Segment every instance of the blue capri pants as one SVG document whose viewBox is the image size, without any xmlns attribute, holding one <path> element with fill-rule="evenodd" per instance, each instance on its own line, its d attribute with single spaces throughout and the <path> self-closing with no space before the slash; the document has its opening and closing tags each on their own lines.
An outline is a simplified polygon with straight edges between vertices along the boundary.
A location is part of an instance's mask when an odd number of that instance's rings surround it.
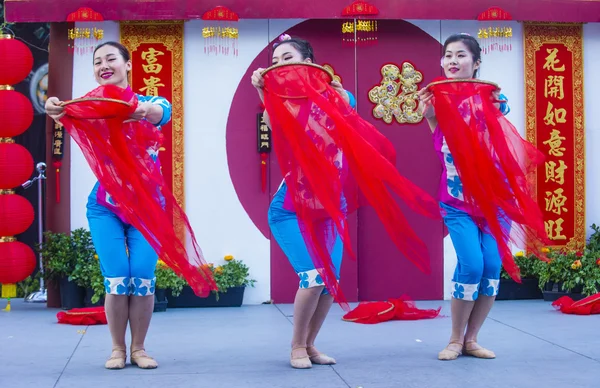
<svg viewBox="0 0 600 388">
<path fill-rule="evenodd" d="M 114 295 L 149 296 L 154 294 L 156 281 L 155 272 L 158 256 L 154 250 L 141 233 L 133 226 L 124 222 L 108 208 L 97 203 L 98 184 L 97 183 L 88 198 L 87 209 L 87 217 L 93 242 L 98 255 L 103 276 L 106 293 Z"/>
<path fill-rule="evenodd" d="M 496 296 L 499 290 L 499 281 L 502 265 L 496 240 L 488 231 L 481 230 L 468 213 L 445 204 L 441 203 L 445 222 L 457 254 L 457 264 L 452 281 L 452 298 L 468 301 L 476 301 L 479 295 Z M 505 221 L 501 221 L 502 228 L 510 229 L 510 225 Z"/>
<path fill-rule="evenodd" d="M 268 215 L 269 224 L 273 235 L 279 245 L 297 274 L 299 278 L 299 289 L 323 286 L 325 285 L 314 264 L 302 235 L 296 213 L 283 207 L 284 201 L 287 191 L 287 187 L 284 182 L 275 195 L 269 208 Z M 343 253 L 343 245 L 340 236 L 336 233 L 336 238 L 330 253 L 333 264 L 335 268 L 335 274 L 338 281 L 340 277 L 340 271 Z M 327 294 L 328 292 L 325 287 L 322 293 Z"/>
</svg>

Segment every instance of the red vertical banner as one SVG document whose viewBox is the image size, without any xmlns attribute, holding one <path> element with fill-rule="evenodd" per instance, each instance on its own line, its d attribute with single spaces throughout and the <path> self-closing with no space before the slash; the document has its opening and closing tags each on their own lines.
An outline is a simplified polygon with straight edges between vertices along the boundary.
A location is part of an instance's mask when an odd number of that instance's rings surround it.
<svg viewBox="0 0 600 388">
<path fill-rule="evenodd" d="M 159 154 L 161 170 L 170 189 L 181 206 L 184 207 L 184 177 L 183 104 L 183 23 L 175 21 L 164 22 L 129 22 L 121 24 L 121 43 L 127 47 L 131 54 L 132 66 L 130 82 L 131 87 L 134 92 L 146 96 L 158 96 L 166 98 L 172 105 L 172 120 L 161 128 L 165 139 Z M 183 225 L 176 225 L 179 237 L 185 240 Z"/>
<path fill-rule="evenodd" d="M 529 24 L 525 26 L 525 40 L 527 111 L 527 137 L 546 155 L 546 161 L 537 171 L 536 190 L 538 202 L 544 213 L 546 232 L 555 247 L 567 246 L 579 249 L 585 244 L 585 167 L 583 113 L 583 86 L 582 27 L 578 25 L 543 25 Z"/>
</svg>

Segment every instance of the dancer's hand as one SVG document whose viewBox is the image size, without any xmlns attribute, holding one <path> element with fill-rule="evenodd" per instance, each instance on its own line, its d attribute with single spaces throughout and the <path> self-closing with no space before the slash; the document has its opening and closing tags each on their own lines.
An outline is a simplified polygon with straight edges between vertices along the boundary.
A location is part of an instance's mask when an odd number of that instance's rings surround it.
<svg viewBox="0 0 600 388">
<path fill-rule="evenodd" d="M 500 109 L 501 102 L 497 102 L 500 100 L 501 89 L 499 86 L 498 89 L 494 90 L 491 97 L 492 101 L 497 108 Z"/>
<path fill-rule="evenodd" d="M 435 117 L 435 112 L 432 101 L 433 97 L 433 93 L 429 89 L 425 88 L 420 90 L 417 94 L 417 96 L 420 102 L 419 104 L 418 111 L 421 114 L 427 119 L 431 119 Z"/>
<path fill-rule="evenodd" d="M 252 84 L 256 89 L 261 90 L 264 88 L 264 79 L 262 75 L 262 72 L 266 69 L 262 68 L 258 68 L 257 70 L 252 73 L 251 80 Z"/>
<path fill-rule="evenodd" d="M 344 100 L 347 103 L 349 103 L 350 99 L 348 94 L 340 82 L 334 81 L 329 84 L 333 87 L 332 88 L 336 90 Z"/>
<path fill-rule="evenodd" d="M 62 117 L 63 117 L 65 113 L 64 108 L 61 101 L 56 97 L 51 97 L 46 100 L 45 107 L 46 112 L 53 120 L 58 121 Z"/>
<path fill-rule="evenodd" d="M 161 105 L 153 104 L 149 102 L 142 102 L 144 103 L 139 103 L 135 111 L 129 116 L 131 119 L 124 121 L 125 123 L 134 122 L 144 119 L 148 120 L 151 124 L 156 124 L 161 121 L 163 115 L 163 111 Z"/>
</svg>

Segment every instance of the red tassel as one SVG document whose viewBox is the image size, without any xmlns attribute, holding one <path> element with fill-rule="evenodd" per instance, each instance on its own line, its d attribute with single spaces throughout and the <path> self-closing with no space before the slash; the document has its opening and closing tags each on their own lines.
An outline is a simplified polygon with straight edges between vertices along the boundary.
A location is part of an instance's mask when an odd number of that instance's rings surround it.
<svg viewBox="0 0 600 388">
<path fill-rule="evenodd" d="M 58 161 L 53 162 L 53 165 L 56 169 L 56 202 L 60 204 L 60 167 L 62 166 L 62 162 L 60 160 Z"/>
<path fill-rule="evenodd" d="M 267 192 L 266 191 L 267 179 L 267 164 L 268 154 L 266 153 L 262 153 L 260 154 L 261 158 L 261 188 L 263 193 Z"/>
</svg>

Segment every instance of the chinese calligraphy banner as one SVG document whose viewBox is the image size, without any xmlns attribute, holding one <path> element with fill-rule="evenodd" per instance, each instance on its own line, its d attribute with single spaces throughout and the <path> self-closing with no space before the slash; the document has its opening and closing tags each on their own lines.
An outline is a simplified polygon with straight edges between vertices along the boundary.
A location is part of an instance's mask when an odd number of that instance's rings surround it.
<svg viewBox="0 0 600 388">
<path fill-rule="evenodd" d="M 184 144 L 183 109 L 183 22 L 175 21 L 157 21 L 155 22 L 131 22 L 121 23 L 121 42 L 131 52 L 132 67 L 130 78 L 131 89 L 136 93 L 147 96 L 158 96 L 166 98 L 172 105 L 172 121 L 162 127 L 165 141 L 159 155 L 162 173 L 168 185 L 182 208 L 184 204 Z M 182 239 L 184 238 L 182 225 L 175 225 Z"/>
<path fill-rule="evenodd" d="M 580 248 L 585 242 L 585 168 L 583 112 L 583 60 L 582 25 L 526 24 L 524 29 L 525 39 L 525 68 L 527 109 L 526 118 L 527 139 L 538 147 L 546 156 L 545 163 L 538 168 L 536 184 L 537 200 L 544 214 L 547 235 L 556 247 L 568 246 Z"/>
</svg>

